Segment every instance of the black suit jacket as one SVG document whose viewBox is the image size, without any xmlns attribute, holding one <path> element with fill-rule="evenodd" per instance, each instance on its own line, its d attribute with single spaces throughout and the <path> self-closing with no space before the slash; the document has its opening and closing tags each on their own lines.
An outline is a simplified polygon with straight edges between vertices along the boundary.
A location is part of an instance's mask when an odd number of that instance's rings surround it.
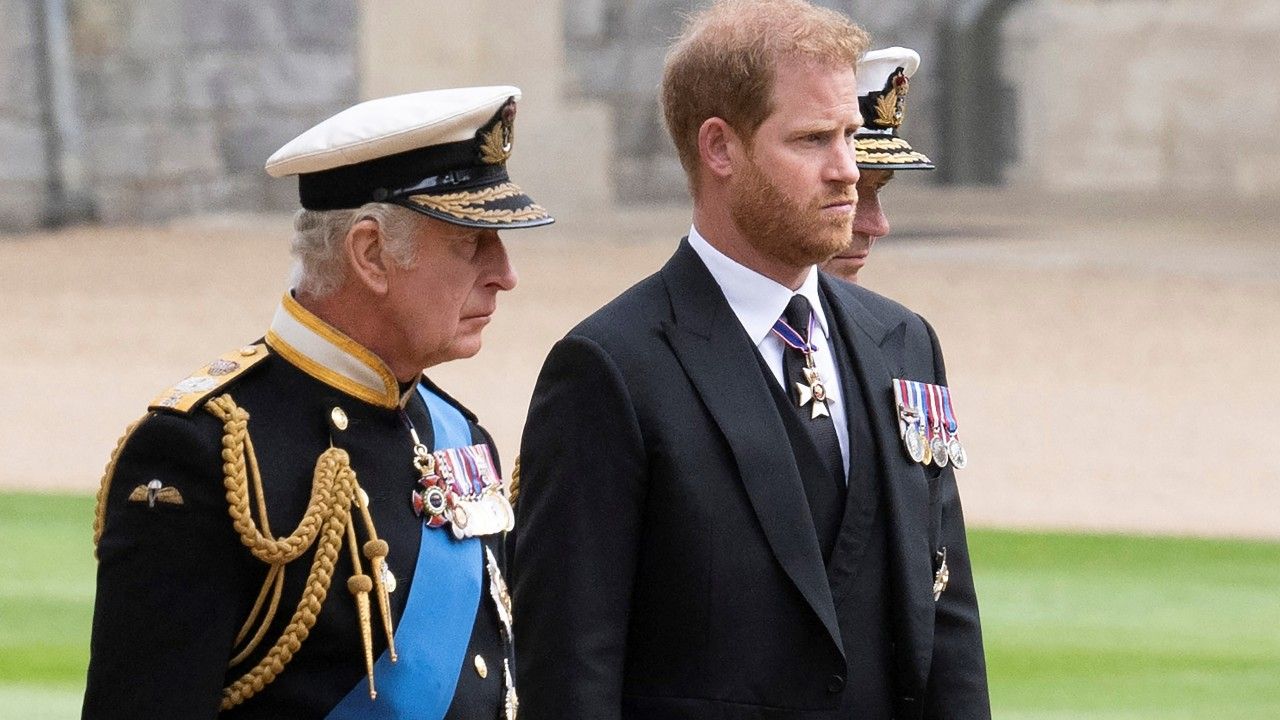
<svg viewBox="0 0 1280 720">
<path fill-rule="evenodd" d="M 847 669 L 839 615 L 841 580 L 827 577 L 793 453 L 752 343 L 696 253 L 684 241 L 666 266 L 588 318 L 553 347 L 537 383 L 522 443 L 522 476 L 513 562 L 519 688 L 525 720 L 589 718 L 838 718 Z M 894 704 L 896 717 L 986 718 L 989 712 L 978 614 L 954 472 L 913 464 L 899 446 L 891 380 L 894 376 L 945 384 L 941 355 L 932 331 L 918 315 L 874 293 L 823 275 L 821 288 L 866 387 L 887 515 L 893 613 Z M 945 546 L 952 581 L 940 601 L 932 599 L 935 553 Z"/>
</svg>

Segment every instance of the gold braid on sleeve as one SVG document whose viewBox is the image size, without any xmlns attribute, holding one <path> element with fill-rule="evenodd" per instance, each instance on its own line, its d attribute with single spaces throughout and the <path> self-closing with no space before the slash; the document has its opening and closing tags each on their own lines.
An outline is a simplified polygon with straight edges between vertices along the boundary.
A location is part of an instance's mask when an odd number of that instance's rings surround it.
<svg viewBox="0 0 1280 720">
<path fill-rule="evenodd" d="M 94 548 L 94 556 L 97 557 L 97 551 L 105 526 L 108 497 L 112 481 L 118 461 L 129 438 L 147 416 L 146 415 L 128 426 L 123 434 L 119 439 L 111 455 L 102 477 L 96 497 L 95 512 L 92 530 L 92 540 Z"/>
<path fill-rule="evenodd" d="M 520 489 L 521 460 L 518 454 L 515 459 L 509 482 L 507 483 L 508 499 L 513 508 L 516 502 Z"/>
</svg>

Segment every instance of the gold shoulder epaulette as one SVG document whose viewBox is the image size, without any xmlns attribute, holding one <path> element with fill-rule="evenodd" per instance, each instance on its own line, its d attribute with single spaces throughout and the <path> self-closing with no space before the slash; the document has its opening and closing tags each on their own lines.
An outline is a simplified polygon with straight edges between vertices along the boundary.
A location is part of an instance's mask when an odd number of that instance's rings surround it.
<svg viewBox="0 0 1280 720">
<path fill-rule="evenodd" d="M 208 365 L 158 395 L 149 405 L 150 410 L 166 409 L 184 413 L 189 412 L 204 400 L 268 356 L 269 352 L 264 344 L 254 344 L 226 353 Z"/>
</svg>

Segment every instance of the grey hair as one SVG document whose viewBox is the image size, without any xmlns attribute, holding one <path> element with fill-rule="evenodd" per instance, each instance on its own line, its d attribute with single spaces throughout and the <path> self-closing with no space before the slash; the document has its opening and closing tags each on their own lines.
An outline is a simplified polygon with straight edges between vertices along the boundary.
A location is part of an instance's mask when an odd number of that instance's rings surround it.
<svg viewBox="0 0 1280 720">
<path fill-rule="evenodd" d="M 384 246 L 396 264 L 403 268 L 413 266 L 416 254 L 414 231 L 420 219 L 418 213 L 403 207 L 387 203 L 367 203 L 359 208 L 323 211 L 302 209 L 295 214 L 291 253 L 295 260 L 291 276 L 291 285 L 296 292 L 319 298 L 329 295 L 340 287 L 346 278 L 346 266 L 343 255 L 343 241 L 353 226 L 362 220 L 369 219 L 378 223 L 384 237 Z"/>
</svg>

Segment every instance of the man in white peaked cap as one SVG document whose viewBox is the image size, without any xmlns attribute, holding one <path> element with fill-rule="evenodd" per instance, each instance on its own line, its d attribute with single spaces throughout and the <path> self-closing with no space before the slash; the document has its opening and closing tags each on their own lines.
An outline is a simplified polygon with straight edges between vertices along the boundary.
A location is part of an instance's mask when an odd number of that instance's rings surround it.
<svg viewBox="0 0 1280 720">
<path fill-rule="evenodd" d="M 856 66 L 859 108 L 865 123 L 854 136 L 860 177 L 857 186 L 858 198 L 850 245 L 824 264 L 823 270 L 855 283 L 859 272 L 865 266 L 874 243 L 890 232 L 890 225 L 878 195 L 899 170 L 931 170 L 935 167 L 928 157 L 917 151 L 899 134 L 906 112 L 906 102 L 911 78 L 919 68 L 921 57 L 913 50 L 901 47 L 891 47 L 866 53 Z"/>
<path fill-rule="evenodd" d="M 515 718 L 510 597 L 505 586 L 502 539 L 514 518 L 493 443 L 474 415 L 425 378 L 423 368 L 476 354 L 499 295 L 517 283 L 498 231 L 547 224 L 553 220 L 507 177 L 519 89 L 502 86 L 432 91 L 367 101 L 323 121 L 282 147 L 266 164 L 271 176 L 297 176 L 302 209 L 296 216 L 294 285 L 282 298 L 264 338 L 224 354 L 157 396 L 142 419 L 126 432 L 104 475 L 94 527 L 99 568 L 84 718 Z"/>
</svg>

